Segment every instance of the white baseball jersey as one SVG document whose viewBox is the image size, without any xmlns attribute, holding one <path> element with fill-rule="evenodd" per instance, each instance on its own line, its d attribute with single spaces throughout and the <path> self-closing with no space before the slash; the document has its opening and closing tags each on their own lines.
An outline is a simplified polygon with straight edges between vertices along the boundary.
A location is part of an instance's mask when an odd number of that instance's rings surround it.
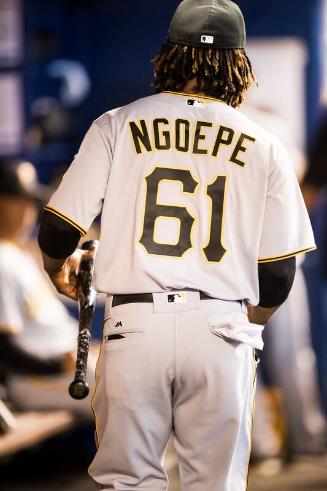
<svg viewBox="0 0 327 491">
<path fill-rule="evenodd" d="M 39 269 L 30 255 L 12 243 L 0 241 L 0 331 L 16 335 L 16 343 L 25 350 L 42 358 L 57 356 L 72 351 L 76 349 L 77 324 L 66 309 L 51 290 Z"/>
<path fill-rule="evenodd" d="M 285 149 L 277 139 L 238 111 L 215 99 L 184 94 L 166 92 L 141 99 L 127 106 L 107 112 L 94 122 L 86 135 L 79 151 L 46 209 L 66 220 L 85 234 L 96 216 L 102 211 L 100 244 L 96 261 L 95 282 L 97 290 L 111 294 L 159 292 L 171 289 L 196 289 L 214 297 L 226 300 L 245 299 L 254 306 L 259 302 L 258 264 L 288 258 L 315 248 L 313 233 L 297 180 Z"/>
</svg>

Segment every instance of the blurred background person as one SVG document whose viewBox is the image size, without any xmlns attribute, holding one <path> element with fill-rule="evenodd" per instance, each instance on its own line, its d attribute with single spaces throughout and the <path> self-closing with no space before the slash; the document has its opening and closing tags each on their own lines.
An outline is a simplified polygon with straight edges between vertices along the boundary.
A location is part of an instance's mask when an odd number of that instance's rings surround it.
<svg viewBox="0 0 327 491">
<path fill-rule="evenodd" d="M 0 370 L 4 376 L 10 402 L 18 409 L 70 409 L 86 419 L 92 419 L 92 414 L 89 397 L 80 403 L 70 398 L 67 389 L 73 375 L 75 360 L 77 329 L 77 323 L 57 297 L 27 249 L 38 215 L 40 204 L 45 197 L 45 189 L 39 185 L 33 165 L 27 162 L 21 162 L 16 164 L 0 164 Z M 89 382 L 94 386 L 94 359 L 91 354 L 89 366 Z"/>
</svg>

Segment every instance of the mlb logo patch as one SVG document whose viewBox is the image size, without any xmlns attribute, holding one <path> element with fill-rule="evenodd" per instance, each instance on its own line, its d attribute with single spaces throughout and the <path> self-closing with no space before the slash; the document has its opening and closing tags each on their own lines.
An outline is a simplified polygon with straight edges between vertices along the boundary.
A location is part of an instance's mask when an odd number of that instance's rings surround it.
<svg viewBox="0 0 327 491">
<path fill-rule="evenodd" d="M 194 99 L 189 99 L 187 100 L 187 104 L 188 106 L 199 107 L 205 107 L 205 103 L 204 103 L 201 101 Z"/>
<path fill-rule="evenodd" d="M 186 292 L 178 292 L 180 293 L 168 294 L 168 303 L 183 303 L 187 302 L 187 296 Z"/>
<path fill-rule="evenodd" d="M 214 42 L 214 37 L 210 35 L 202 35 L 201 38 L 201 43 L 208 44 L 213 44 Z"/>
</svg>

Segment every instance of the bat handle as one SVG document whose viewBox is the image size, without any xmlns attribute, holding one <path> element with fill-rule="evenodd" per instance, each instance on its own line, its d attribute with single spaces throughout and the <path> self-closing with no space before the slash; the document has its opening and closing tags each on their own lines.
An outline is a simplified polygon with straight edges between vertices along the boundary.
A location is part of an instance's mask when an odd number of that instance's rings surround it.
<svg viewBox="0 0 327 491">
<path fill-rule="evenodd" d="M 77 281 L 78 289 L 78 301 L 80 314 L 79 329 L 79 333 L 77 343 L 77 356 L 74 379 L 69 388 L 69 393 L 71 397 L 78 400 L 86 398 L 89 393 L 89 388 L 86 379 L 88 358 L 91 336 L 92 317 L 94 312 L 96 299 L 96 293 L 92 286 L 92 278 L 94 266 L 94 261 L 98 245 L 98 241 L 91 241 L 83 243 L 82 249 L 91 251 L 89 257 L 81 259 Z"/>
<path fill-rule="evenodd" d="M 87 364 L 88 355 L 91 336 L 90 332 L 88 328 L 84 328 L 79 332 L 78 339 L 78 345 L 76 365 L 75 372 L 75 376 L 73 381 L 69 387 L 69 393 L 72 398 L 79 400 L 86 398 L 89 393 L 89 388 L 87 382 L 86 382 Z"/>
</svg>

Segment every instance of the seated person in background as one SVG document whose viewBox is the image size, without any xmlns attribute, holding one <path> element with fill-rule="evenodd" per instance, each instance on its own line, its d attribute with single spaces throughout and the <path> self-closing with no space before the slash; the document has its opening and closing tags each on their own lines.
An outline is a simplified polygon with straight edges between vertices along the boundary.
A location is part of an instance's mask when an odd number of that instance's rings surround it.
<svg viewBox="0 0 327 491">
<path fill-rule="evenodd" d="M 71 316 L 50 287 L 38 266 L 26 248 L 37 219 L 42 189 L 37 180 L 35 169 L 32 164 L 25 162 L 17 164 L 0 164 L 0 371 L 5 374 L 9 398 L 18 408 L 27 410 L 40 409 L 67 409 L 75 411 L 82 417 L 87 419 L 92 418 L 90 396 L 83 401 L 74 401 L 68 394 L 68 386 L 73 376 L 75 362 L 76 340 L 78 332 L 76 320 Z M 95 358 L 90 352 L 89 367 L 89 384 L 92 392 L 94 381 Z"/>
</svg>

